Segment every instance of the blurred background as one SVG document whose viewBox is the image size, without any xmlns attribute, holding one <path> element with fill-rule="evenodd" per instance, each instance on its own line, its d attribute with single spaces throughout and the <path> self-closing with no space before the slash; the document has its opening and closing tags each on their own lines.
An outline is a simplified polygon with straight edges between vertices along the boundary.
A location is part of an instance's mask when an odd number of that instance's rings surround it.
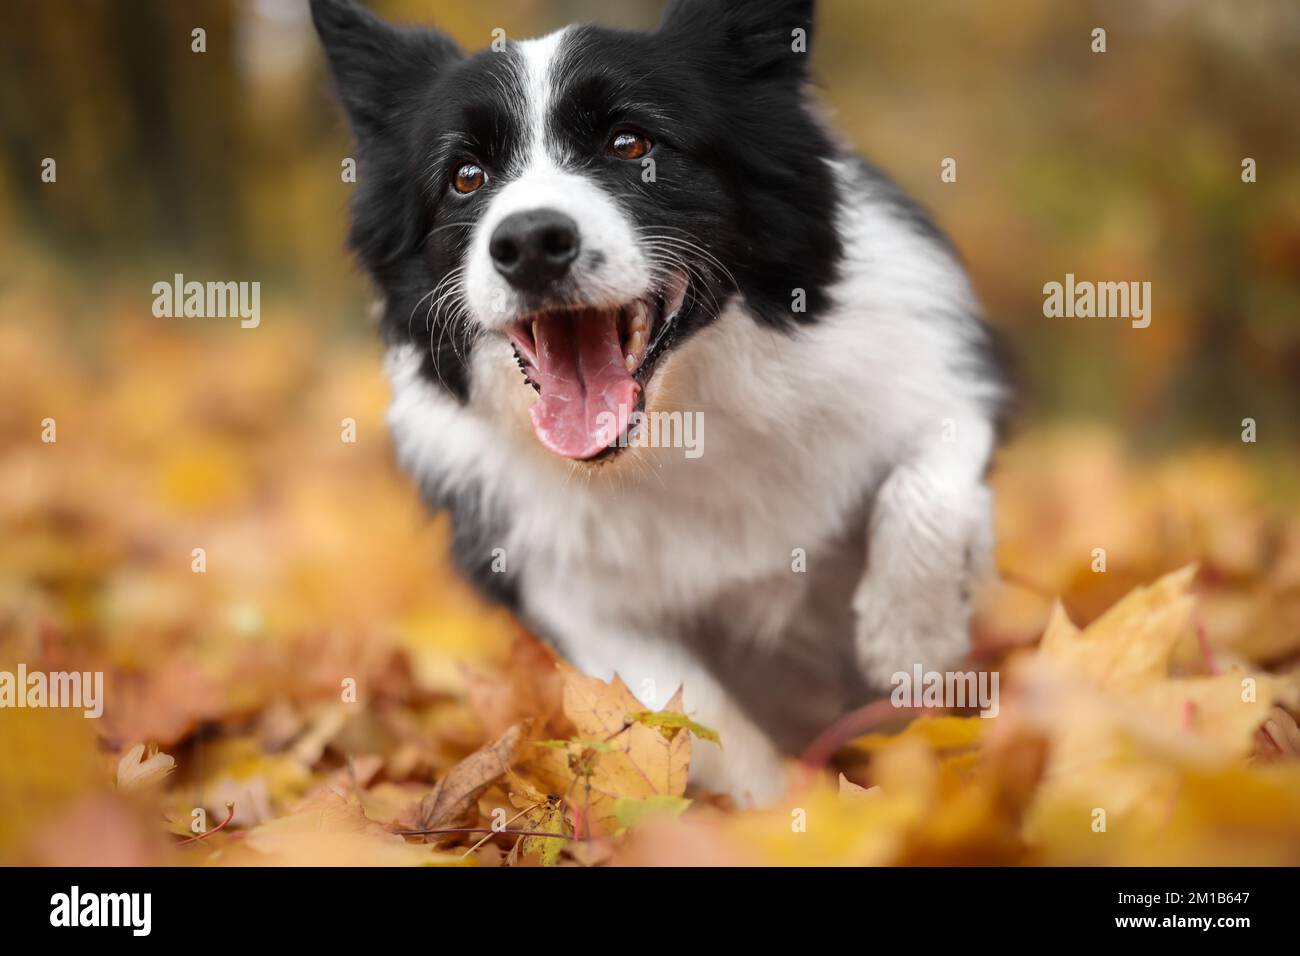
<svg viewBox="0 0 1300 956">
<path fill-rule="evenodd" d="M 350 185 L 339 174 L 351 151 L 303 0 L 8 0 L 0 57 L 0 658 L 107 668 L 111 707 L 82 750 L 69 743 L 89 722 L 9 714 L 0 759 L 23 784 L 0 789 L 0 856 L 20 845 L 42 862 L 80 857 L 79 827 L 103 830 L 102 813 L 43 832 L 42 821 L 86 786 L 86 764 L 144 740 L 184 753 L 186 799 L 213 806 L 254 779 L 267 815 L 304 789 L 319 763 L 267 771 L 264 745 L 218 759 L 202 743 L 237 729 L 263 742 L 268 719 L 294 726 L 345 669 L 423 701 L 415 712 L 351 728 L 368 749 L 403 754 L 390 779 L 429 779 L 476 740 L 472 718 L 457 708 L 469 664 L 502 656 L 514 625 L 473 598 L 446 567 L 443 522 L 427 517 L 391 463 L 382 420 L 386 395 L 364 279 L 343 247 Z M 822 103 L 846 138 L 925 204 L 965 258 L 992 323 L 1006 333 L 1025 381 L 1019 436 L 999 463 L 1001 566 L 1012 582 L 993 595 L 979 632 L 989 646 L 1034 639 L 1056 594 L 1079 620 L 1088 620 L 1135 584 L 1191 560 L 1201 562 L 1207 632 L 1219 647 L 1264 662 L 1294 661 L 1300 641 L 1300 5 L 1291 0 L 1111 2 L 820 0 L 813 54 Z M 520 38 L 579 20 L 639 29 L 657 23 L 661 0 L 374 0 L 385 17 L 440 25 L 471 50 L 487 45 L 494 27 Z M 247 331 L 231 320 L 154 318 L 151 285 L 173 277 L 261 282 L 261 326 Z M 1070 272 L 1082 279 L 1152 282 L 1152 323 L 1043 317 L 1043 285 Z M 1090 567 L 1099 543 L 1109 550 L 1107 574 Z M 943 158 L 957 159 L 957 182 L 940 181 Z M 357 443 L 340 441 L 342 419 L 357 421 Z M 1257 420 L 1258 441 L 1240 441 L 1244 417 Z M 1093 28 L 1105 27 L 1107 52 L 1091 53 Z M 193 29 L 206 30 L 206 53 L 191 52 Z M 1257 182 L 1242 183 L 1245 157 L 1257 162 Z M 193 571 L 193 548 L 204 548 L 206 572 Z M 42 181 L 45 159 L 56 160 L 57 180 Z M 58 441 L 41 441 L 50 419 Z"/>
<path fill-rule="evenodd" d="M 1232 432 L 1247 413 L 1296 439 L 1295 384 L 1300 378 L 1300 78 L 1300 6 L 1289 0 L 1093 2 L 931 0 L 919 5 L 867 0 L 823 0 L 813 56 L 824 103 L 852 144 L 877 161 L 928 206 L 967 258 L 993 321 L 1011 333 L 1028 379 L 1032 416 L 1077 416 L 1113 422 L 1144 444 Z M 314 336 L 364 335 L 364 291 L 340 245 L 349 186 L 339 181 L 340 159 L 349 154 L 345 124 L 332 104 L 304 0 L 69 0 L 9 2 L 1 63 L 5 148 L 0 194 L 6 287 L 51 274 L 68 312 L 143 288 L 174 271 L 261 280 L 264 293 L 310 322 Z M 533 35 L 579 20 L 640 29 L 656 24 L 661 0 L 486 0 L 468 5 L 425 0 L 375 0 L 374 8 L 395 19 L 438 23 L 469 49 L 481 48 L 497 26 L 512 36 Z M 1152 327 L 1137 335 L 1104 322 L 1044 321 L 1041 285 L 1069 271 L 1079 277 L 1151 280 L 1156 313 Z M 59 160 L 57 186 L 40 181 L 45 156 Z M 197 26 L 207 31 L 207 53 L 191 53 L 190 32 Z M 958 159 L 957 183 L 939 181 L 942 158 Z M 1107 29 L 1107 53 L 1090 52 L 1090 30 Z M 1241 183 L 1242 158 L 1257 160 L 1258 182 Z"/>
</svg>

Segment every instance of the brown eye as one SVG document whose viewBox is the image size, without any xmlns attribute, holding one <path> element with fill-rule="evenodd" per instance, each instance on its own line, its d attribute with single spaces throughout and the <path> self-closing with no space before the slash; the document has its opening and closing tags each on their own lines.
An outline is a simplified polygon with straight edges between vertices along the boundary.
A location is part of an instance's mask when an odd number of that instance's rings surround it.
<svg viewBox="0 0 1300 956">
<path fill-rule="evenodd" d="M 631 131 L 622 131 L 616 133 L 611 137 L 607 149 L 610 154 L 618 158 L 626 160 L 635 160 L 643 157 L 652 149 L 653 143 L 645 136 Z"/>
<path fill-rule="evenodd" d="M 456 191 L 462 194 L 474 193 L 486 183 L 486 175 L 481 167 L 473 163 L 465 163 L 458 168 L 453 180 L 453 184 Z"/>
</svg>

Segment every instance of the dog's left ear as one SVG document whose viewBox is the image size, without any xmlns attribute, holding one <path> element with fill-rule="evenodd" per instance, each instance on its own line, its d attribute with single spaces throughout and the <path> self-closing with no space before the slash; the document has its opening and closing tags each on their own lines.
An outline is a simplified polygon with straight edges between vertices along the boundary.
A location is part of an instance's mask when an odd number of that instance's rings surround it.
<svg viewBox="0 0 1300 956">
<path fill-rule="evenodd" d="M 335 84 L 358 141 L 363 145 L 383 133 L 396 119 L 412 90 L 418 89 L 463 55 L 456 43 L 444 34 L 430 29 L 398 29 L 349 0 L 311 0 L 312 18 L 328 58 Z"/>
<path fill-rule="evenodd" d="M 813 30 L 814 0 L 672 0 L 665 11 L 660 27 L 660 34 L 683 41 L 703 40 L 717 46 L 720 54 L 734 53 L 740 58 L 750 80 L 785 79 L 800 82 L 808 75 Z"/>
</svg>

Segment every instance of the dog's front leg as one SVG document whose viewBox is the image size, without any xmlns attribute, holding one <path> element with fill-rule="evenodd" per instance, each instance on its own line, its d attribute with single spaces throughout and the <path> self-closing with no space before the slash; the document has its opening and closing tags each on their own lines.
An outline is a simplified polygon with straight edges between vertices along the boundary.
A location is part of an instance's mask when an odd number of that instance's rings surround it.
<svg viewBox="0 0 1300 956">
<path fill-rule="evenodd" d="M 934 439 L 888 473 L 874 500 L 869 521 L 866 569 L 854 595 L 857 653 L 862 672 L 875 690 L 888 691 L 897 672 L 910 672 L 918 663 L 924 670 L 942 670 L 962 659 L 969 647 L 970 602 L 973 590 L 992 565 L 991 493 L 982 480 L 993 441 L 991 425 L 980 421 L 961 423 L 947 419 Z"/>
</svg>

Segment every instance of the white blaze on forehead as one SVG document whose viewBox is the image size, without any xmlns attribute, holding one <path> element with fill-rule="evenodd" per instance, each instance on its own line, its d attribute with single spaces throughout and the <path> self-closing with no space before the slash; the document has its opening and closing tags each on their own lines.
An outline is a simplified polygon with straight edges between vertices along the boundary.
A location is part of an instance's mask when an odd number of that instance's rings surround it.
<svg viewBox="0 0 1300 956">
<path fill-rule="evenodd" d="M 523 64 L 522 88 L 525 101 L 524 117 L 525 133 L 529 138 L 528 147 L 522 151 L 524 169 L 534 169 L 541 165 L 553 165 L 558 158 L 548 154 L 546 131 L 557 84 L 553 68 L 558 59 L 563 39 L 569 28 L 563 28 L 541 38 L 520 41 L 515 45 Z"/>
<path fill-rule="evenodd" d="M 561 79 L 558 71 L 566 28 L 538 39 L 515 42 L 511 47 L 518 61 L 520 97 L 517 159 L 504 170 L 489 206 L 476 227 L 474 239 L 467 254 L 465 298 L 481 327 L 500 330 L 524 314 L 524 304 L 493 266 L 488 244 L 495 228 L 511 213 L 549 208 L 569 216 L 578 226 L 581 252 L 571 271 L 575 298 L 588 304 L 613 306 L 644 297 L 650 289 L 652 275 L 632 222 L 615 197 L 588 173 L 567 168 L 564 145 L 548 131 Z"/>
</svg>

